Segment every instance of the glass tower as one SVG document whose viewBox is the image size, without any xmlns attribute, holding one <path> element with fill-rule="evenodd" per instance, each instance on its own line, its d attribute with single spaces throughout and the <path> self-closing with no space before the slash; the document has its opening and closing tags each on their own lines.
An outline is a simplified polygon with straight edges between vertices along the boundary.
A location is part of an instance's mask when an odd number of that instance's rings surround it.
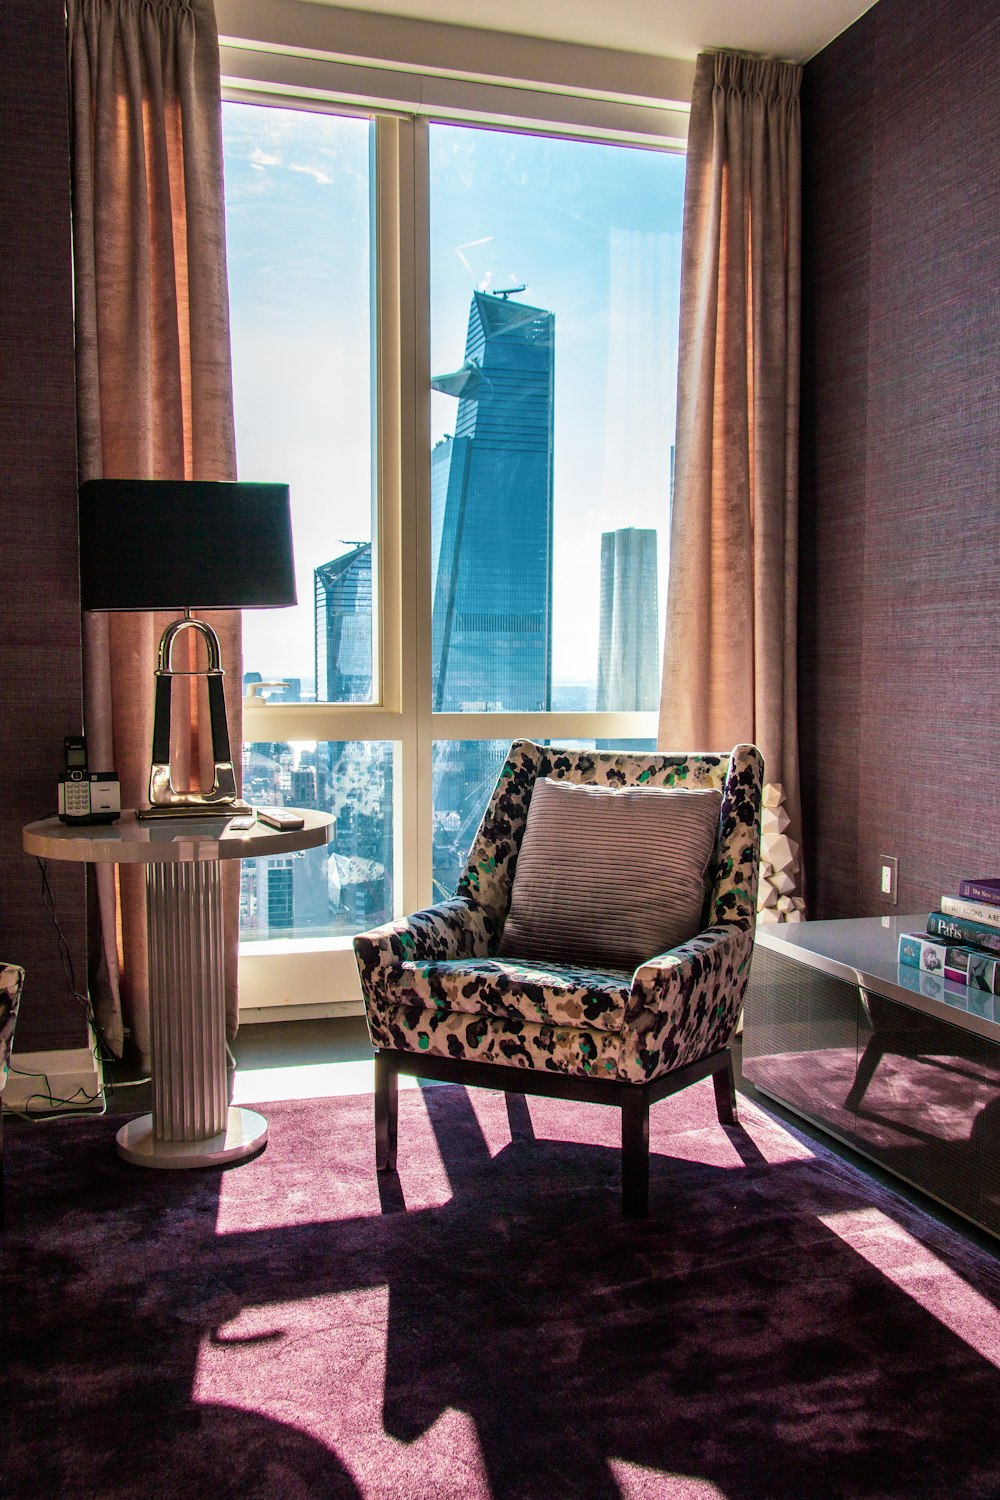
<svg viewBox="0 0 1000 1500">
<path fill-rule="evenodd" d="M 659 633 L 656 530 L 631 527 L 602 533 L 599 650 L 596 710 L 630 711 L 656 709 L 659 697 Z"/>
<path fill-rule="evenodd" d="M 318 700 L 330 702 L 370 702 L 372 689 L 372 551 L 370 541 L 354 545 L 352 550 L 314 570 L 316 691 Z"/>
<path fill-rule="evenodd" d="M 501 296 L 476 292 L 472 298 L 463 368 L 432 380 L 432 388 L 459 398 L 454 438 L 437 445 L 432 455 L 433 654 L 435 711 L 549 710 L 551 701 L 554 314 Z"/>
<path fill-rule="evenodd" d="M 554 316 L 550 311 L 509 300 L 509 294 L 476 293 L 472 297 L 463 367 L 453 373 L 431 379 L 434 390 L 459 398 L 454 434 L 435 445 L 431 459 L 433 703 L 435 711 L 534 711 L 551 709 Z M 435 897 L 452 894 L 473 837 L 504 760 L 508 741 L 437 741 L 434 750 L 434 829 L 433 872 Z"/>
<path fill-rule="evenodd" d="M 657 554 L 657 531 L 631 527 L 602 533 L 597 698 L 597 711 L 631 711 L 656 709 L 659 700 L 660 670 Z M 597 740 L 597 749 L 645 750 L 656 746 L 642 740 Z"/>
</svg>

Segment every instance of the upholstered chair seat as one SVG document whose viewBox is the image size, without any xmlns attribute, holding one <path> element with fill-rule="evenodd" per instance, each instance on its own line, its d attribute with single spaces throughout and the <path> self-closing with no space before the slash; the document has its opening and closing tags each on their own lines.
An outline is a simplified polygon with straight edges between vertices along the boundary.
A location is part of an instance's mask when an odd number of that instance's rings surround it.
<svg viewBox="0 0 1000 1500">
<path fill-rule="evenodd" d="M 738 746 L 731 753 L 668 754 L 562 751 L 519 740 L 512 746 L 453 899 L 354 939 L 367 1017 L 376 1056 L 376 1156 L 380 1171 L 395 1167 L 396 1077 L 399 1072 L 517 1091 L 612 1104 L 623 1109 L 623 1209 L 634 1217 L 647 1211 L 649 1104 L 711 1073 L 721 1121 L 736 1122 L 731 1043 L 748 981 L 755 917 L 762 763 L 754 746 Z M 669 799 L 605 799 L 603 793 L 629 788 L 697 794 Z M 652 850 L 628 843 L 631 828 L 651 831 Z M 552 786 L 564 782 L 599 796 Z"/>
</svg>

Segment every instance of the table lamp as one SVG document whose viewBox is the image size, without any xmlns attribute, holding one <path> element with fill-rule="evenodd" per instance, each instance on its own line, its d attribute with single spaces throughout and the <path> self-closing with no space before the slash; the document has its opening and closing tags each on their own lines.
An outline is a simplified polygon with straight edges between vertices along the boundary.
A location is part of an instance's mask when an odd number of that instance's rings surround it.
<svg viewBox="0 0 1000 1500">
<path fill-rule="evenodd" d="M 154 726 L 148 799 L 151 806 L 136 813 L 140 817 L 229 815 L 249 809 L 238 797 L 225 706 L 220 644 L 213 627 L 191 615 L 192 610 L 290 607 L 296 603 L 288 486 L 283 484 L 132 479 L 99 479 L 85 482 L 79 489 L 81 600 L 83 610 L 178 610 L 182 617 L 168 625 L 160 640 L 155 678 Z M 170 761 L 171 686 L 174 676 L 205 676 L 207 683 L 215 783 L 209 791 L 178 791 L 173 784 Z M 172 667 L 172 651 L 179 634 L 192 630 L 204 639 L 208 664 L 206 670 L 184 671 Z"/>
</svg>

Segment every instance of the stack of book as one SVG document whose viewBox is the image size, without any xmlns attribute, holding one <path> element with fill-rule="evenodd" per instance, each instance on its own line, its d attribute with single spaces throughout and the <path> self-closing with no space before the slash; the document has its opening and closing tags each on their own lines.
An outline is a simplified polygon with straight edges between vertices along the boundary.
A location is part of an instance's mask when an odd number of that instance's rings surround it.
<svg viewBox="0 0 1000 1500">
<path fill-rule="evenodd" d="M 898 963 L 936 973 L 955 982 L 1000 995 L 1000 877 L 961 880 L 958 896 L 942 896 L 940 909 L 929 914 L 925 932 L 900 935 Z"/>
</svg>

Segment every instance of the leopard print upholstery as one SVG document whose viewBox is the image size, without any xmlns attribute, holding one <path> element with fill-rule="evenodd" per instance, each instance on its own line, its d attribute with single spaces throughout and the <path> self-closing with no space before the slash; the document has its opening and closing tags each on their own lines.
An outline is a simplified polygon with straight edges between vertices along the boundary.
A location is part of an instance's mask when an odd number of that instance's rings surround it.
<svg viewBox="0 0 1000 1500">
<path fill-rule="evenodd" d="M 7 1080 L 14 1034 L 25 970 L 15 965 L 0 964 L 0 1092 L 2 1092 Z"/>
<path fill-rule="evenodd" d="M 755 921 L 763 760 L 755 746 L 739 745 L 731 753 L 651 754 L 560 750 L 520 739 L 512 745 L 452 900 L 358 936 L 354 941 L 370 1034 L 375 1046 L 642 1084 L 726 1046 L 735 1030 L 748 982 Z M 596 785 L 715 788 L 722 792 L 718 841 L 712 865 L 707 928 L 681 947 L 650 958 L 631 975 L 558 965 L 529 964 L 496 957 L 534 782 L 541 775 Z"/>
</svg>

